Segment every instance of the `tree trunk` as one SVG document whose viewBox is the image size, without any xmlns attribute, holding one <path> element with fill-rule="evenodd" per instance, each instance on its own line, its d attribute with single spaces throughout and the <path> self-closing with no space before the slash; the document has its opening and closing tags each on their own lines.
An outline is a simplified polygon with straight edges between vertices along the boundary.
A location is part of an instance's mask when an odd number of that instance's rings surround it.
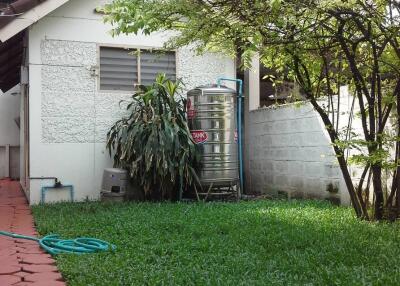
<svg viewBox="0 0 400 286">
<path fill-rule="evenodd" d="M 351 202 L 356 213 L 357 217 L 368 219 L 368 214 L 365 207 L 363 205 L 359 200 L 356 193 L 352 179 L 347 167 L 347 163 L 344 156 L 344 152 L 339 148 L 335 145 L 333 145 L 336 156 L 344 179 L 347 188 L 350 196 Z M 328 115 L 326 113 L 319 105 L 313 97 L 310 97 L 310 101 L 313 106 L 320 116 L 324 124 L 327 128 L 327 131 L 330 137 L 332 144 L 334 144 L 336 139 L 337 139 L 337 135 L 330 120 Z"/>
<path fill-rule="evenodd" d="M 397 183 L 396 190 L 396 203 L 395 218 L 396 220 L 399 216 L 400 212 L 400 173 L 398 173 L 397 177 L 395 181 L 396 185 Z M 397 168 L 398 172 L 400 171 L 400 167 L 398 166 Z"/>
<path fill-rule="evenodd" d="M 382 170 L 381 166 L 377 165 L 372 165 L 371 170 L 372 168 L 372 179 L 375 197 L 375 204 L 374 208 L 375 212 L 374 215 L 376 220 L 381 220 L 383 219 L 384 211 L 384 198 L 382 184 Z"/>
<path fill-rule="evenodd" d="M 336 156 L 346 185 L 348 189 L 353 206 L 356 212 L 357 216 L 366 219 L 368 219 L 368 215 L 366 207 L 363 203 L 358 200 L 351 176 L 348 170 L 346 161 L 343 155 L 341 154 Z M 335 152 L 337 154 L 336 149 Z"/>
<path fill-rule="evenodd" d="M 399 142 L 396 142 L 397 151 L 396 156 L 396 161 L 395 161 L 397 165 L 396 174 L 396 180 L 394 180 L 394 184 L 396 184 L 396 186 L 392 188 L 397 190 L 396 191 L 396 204 L 395 219 L 397 219 L 400 213 L 400 149 Z M 396 95 L 397 115 L 397 140 L 399 140 L 400 134 L 400 94 Z"/>
</svg>

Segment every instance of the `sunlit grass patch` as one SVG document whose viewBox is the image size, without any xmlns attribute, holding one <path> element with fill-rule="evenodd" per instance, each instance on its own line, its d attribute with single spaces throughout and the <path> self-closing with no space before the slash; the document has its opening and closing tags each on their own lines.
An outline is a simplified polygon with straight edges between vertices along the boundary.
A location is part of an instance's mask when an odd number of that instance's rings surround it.
<svg viewBox="0 0 400 286">
<path fill-rule="evenodd" d="M 70 285 L 259 285 L 291 285 L 295 284 L 330 285 L 397 285 L 400 280 L 400 267 L 398 261 L 400 254 L 400 224 L 388 224 L 370 223 L 357 220 L 350 208 L 332 206 L 326 202 L 312 201 L 259 201 L 255 202 L 190 204 L 182 203 L 132 203 L 114 204 L 92 203 L 68 203 L 33 207 L 34 214 L 40 234 L 58 233 L 64 237 L 90 236 L 106 240 L 117 245 L 117 252 L 88 255 L 64 255 L 57 258 L 59 268 Z"/>
</svg>

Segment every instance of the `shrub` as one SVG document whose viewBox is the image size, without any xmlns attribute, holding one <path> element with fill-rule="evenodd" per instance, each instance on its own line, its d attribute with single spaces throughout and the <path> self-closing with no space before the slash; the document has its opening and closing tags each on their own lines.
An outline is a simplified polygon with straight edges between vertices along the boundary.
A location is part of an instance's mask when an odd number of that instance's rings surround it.
<svg viewBox="0 0 400 286">
<path fill-rule="evenodd" d="M 107 147 L 111 157 L 114 152 L 114 163 L 115 167 L 127 169 L 135 182 L 141 186 L 147 198 L 156 199 L 174 199 L 182 195 L 183 190 L 188 186 L 199 181 L 196 173 L 199 167 L 200 157 L 196 146 L 189 131 L 186 119 L 185 100 L 180 94 L 182 83 L 178 81 L 174 82 L 168 79 L 163 75 L 158 75 L 154 83 L 150 86 L 140 86 L 139 90 L 133 95 L 126 106 L 128 115 L 119 120 L 112 126 L 107 135 Z"/>
</svg>

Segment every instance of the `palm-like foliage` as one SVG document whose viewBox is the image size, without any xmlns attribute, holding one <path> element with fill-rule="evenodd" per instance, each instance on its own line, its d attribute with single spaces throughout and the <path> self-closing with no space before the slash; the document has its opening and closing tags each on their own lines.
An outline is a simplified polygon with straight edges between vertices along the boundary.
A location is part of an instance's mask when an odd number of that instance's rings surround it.
<svg viewBox="0 0 400 286">
<path fill-rule="evenodd" d="M 153 85 L 149 86 L 141 86 L 139 91 L 133 95 L 126 108 L 129 114 L 116 122 L 107 133 L 107 147 L 111 156 L 114 151 L 114 165 L 128 170 L 131 176 L 143 189 L 148 198 L 159 199 L 172 198 L 176 197 L 178 190 L 180 195 L 185 187 L 199 181 L 196 174 L 199 165 L 200 157 L 187 125 L 184 99 L 178 94 L 182 85 L 180 81 L 173 82 L 162 75 L 158 75 Z"/>
</svg>

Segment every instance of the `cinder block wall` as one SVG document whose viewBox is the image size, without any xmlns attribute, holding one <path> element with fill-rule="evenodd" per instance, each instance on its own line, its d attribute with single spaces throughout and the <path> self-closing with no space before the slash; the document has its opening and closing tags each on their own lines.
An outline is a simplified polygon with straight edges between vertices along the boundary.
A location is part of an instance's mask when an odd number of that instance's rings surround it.
<svg viewBox="0 0 400 286">
<path fill-rule="evenodd" d="M 298 107 L 290 104 L 272 108 L 264 108 L 249 112 L 248 137 L 246 141 L 250 163 L 247 172 L 247 191 L 262 193 L 275 197 L 300 198 L 311 198 L 328 199 L 336 203 L 349 204 L 349 197 L 335 155 L 324 126 L 317 114 L 308 102 Z"/>
</svg>

